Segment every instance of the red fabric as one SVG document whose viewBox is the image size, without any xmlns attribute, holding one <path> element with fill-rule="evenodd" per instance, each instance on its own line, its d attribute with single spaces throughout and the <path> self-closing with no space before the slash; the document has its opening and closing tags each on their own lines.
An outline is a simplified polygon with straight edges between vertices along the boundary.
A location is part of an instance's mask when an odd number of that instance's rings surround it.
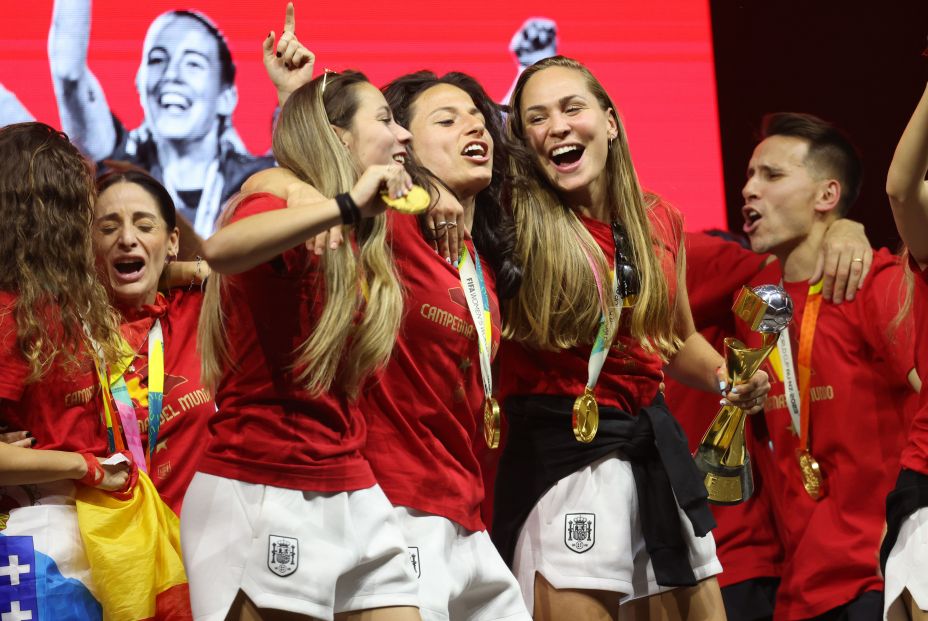
<svg viewBox="0 0 928 621">
<path fill-rule="evenodd" d="M 29 430 L 36 439 L 35 448 L 86 452 L 101 456 L 107 455 L 106 432 L 100 413 L 102 405 L 99 386 L 91 354 L 84 356 L 76 366 L 59 361 L 39 382 L 27 384 L 28 366 L 17 345 L 17 328 L 14 314 L 15 294 L 0 291 L 0 418 L 11 430 Z"/>
<path fill-rule="evenodd" d="M 748 283 L 762 268 L 769 256 L 756 254 L 735 243 L 704 233 L 698 232 L 686 234 L 687 286 L 690 304 L 697 329 L 717 351 L 722 351 L 724 337 L 735 335 L 735 317 L 731 310 L 732 294 Z M 716 542 L 717 554 L 725 571 L 717 577 L 722 587 L 758 577 L 778 576 L 782 559 L 782 549 L 773 519 L 757 458 L 754 458 L 755 495 L 745 503 L 732 506 L 710 505 L 717 523 L 713 532 Z M 665 381 L 665 400 L 687 434 L 691 451 L 695 451 L 719 406 L 720 395 L 690 388 L 668 377 Z M 766 450 L 766 442 L 751 442 L 757 431 L 749 425 L 746 433 L 752 457 L 760 450 Z"/>
<path fill-rule="evenodd" d="M 192 613 L 190 607 L 190 602 L 189 587 L 188 583 L 182 583 L 174 586 L 156 595 L 155 602 L 155 616 L 150 618 L 153 621 L 186 621 L 192 618 Z"/>
<path fill-rule="evenodd" d="M 227 370 L 219 383 L 216 396 L 218 410 L 209 423 L 212 438 L 198 470 L 214 475 L 254 483 L 315 492 L 349 491 L 369 487 L 375 483 L 370 467 L 360 452 L 366 438 L 366 425 L 358 407 L 336 390 L 314 397 L 298 386 L 292 367 L 296 352 L 310 334 L 320 311 L 324 289 L 319 263 L 301 244 L 266 263 L 238 275 L 223 277 L 222 303 L 228 346 L 235 368 Z M 264 193 L 244 198 L 233 217 L 233 222 L 264 212 L 287 208 L 285 201 Z"/>
<path fill-rule="evenodd" d="M 883 498 L 893 486 L 906 433 L 903 412 L 912 411 L 916 397 L 905 377 L 914 364 L 911 322 L 890 337 L 887 331 L 899 308 L 902 270 L 897 260 L 885 250 L 877 252 L 866 284 L 854 300 L 837 305 L 823 304 L 818 318 L 811 361 L 811 452 L 820 465 L 825 479 L 826 495 L 817 503 L 805 493 L 795 453 L 799 443 L 787 409 L 783 383 L 769 360 L 765 365 L 772 387 L 765 404 L 765 420 L 773 450 L 772 473 L 766 480 L 783 539 L 785 558 L 775 617 L 777 621 L 809 618 L 850 601 L 866 591 L 882 589 L 882 581 L 876 576 L 875 559 L 884 521 Z M 808 289 L 806 281 L 785 284 L 796 310 L 790 328 L 793 356 L 798 352 L 799 332 Z M 751 284 L 778 282 L 780 275 L 777 264 L 763 270 Z M 751 345 L 759 345 L 759 338 L 740 324 L 740 337 Z"/>
<path fill-rule="evenodd" d="M 364 451 L 379 484 L 392 503 L 447 518 L 472 531 L 485 529 L 479 513 L 484 494 L 480 464 L 475 453 L 475 442 L 482 443 L 484 393 L 481 378 L 477 335 L 457 270 L 434 251 L 421 235 L 416 219 L 388 211 L 389 230 L 397 269 L 405 291 L 405 315 L 390 363 L 383 374 L 366 389 L 360 403 L 368 424 L 368 442 Z M 500 319 L 493 274 L 485 258 L 481 259 L 491 310 L 494 355 L 500 341 Z"/>
<path fill-rule="evenodd" d="M 588 377 L 588 363 L 594 334 L 590 334 L 590 343 L 564 351 L 538 351 L 510 341 L 503 341 L 500 359 L 500 393 L 504 398 L 513 395 L 546 394 L 551 395 L 579 395 L 583 393 Z M 634 415 L 641 406 L 649 404 L 655 397 L 663 377 L 663 363 L 658 355 L 645 351 L 638 341 L 630 336 L 627 327 L 622 327 L 617 336 L 603 367 L 595 393 L 599 405 L 617 407 Z M 653 243 L 654 251 L 661 257 L 663 270 L 670 294 L 670 305 L 674 305 L 676 290 L 676 261 L 682 235 L 682 216 L 675 208 L 660 202 L 649 211 L 652 235 L 658 242 Z M 609 264 L 613 261 L 614 252 L 611 226 L 585 217 L 581 220 L 602 249 Z"/>
<path fill-rule="evenodd" d="M 177 289 L 171 291 L 169 299 L 159 294 L 156 304 L 125 314 L 121 332 L 138 355 L 124 375 L 136 409 L 144 452 L 148 453 L 148 333 L 156 318 L 160 318 L 165 347 L 165 369 L 163 407 L 157 445 L 153 453 L 149 475 L 162 498 L 179 515 L 184 494 L 196 470 L 208 439 L 207 422 L 215 410 L 213 399 L 208 390 L 202 386 L 200 375 L 200 358 L 197 348 L 197 329 L 203 296 L 199 289 L 188 291 Z M 142 389 L 146 397 L 142 400 L 136 399 L 137 386 Z"/>
<path fill-rule="evenodd" d="M 914 274 L 915 282 L 913 309 L 914 324 L 916 328 L 916 348 L 915 361 L 923 386 L 918 408 L 910 425 L 908 441 L 901 458 L 901 466 L 928 475 L 928 388 L 924 388 L 928 380 L 928 269 L 922 270 L 914 261 L 910 261 L 910 266 Z"/>
</svg>

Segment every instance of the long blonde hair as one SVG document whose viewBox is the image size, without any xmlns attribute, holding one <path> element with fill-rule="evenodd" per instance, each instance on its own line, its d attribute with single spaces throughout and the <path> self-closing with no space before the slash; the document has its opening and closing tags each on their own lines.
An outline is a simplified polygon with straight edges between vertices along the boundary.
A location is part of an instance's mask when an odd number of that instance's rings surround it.
<svg viewBox="0 0 928 621">
<path fill-rule="evenodd" d="M 364 378 L 385 365 L 391 353 L 403 312 L 402 292 L 395 271 L 392 255 L 386 243 L 386 218 L 382 215 L 361 222 L 356 229 L 358 251 L 352 243 L 345 243 L 338 250 L 326 252 L 320 260 L 325 283 L 324 304 L 314 331 L 297 350 L 293 366 L 297 378 L 311 394 L 318 395 L 337 385 L 350 395 L 356 395 Z M 350 129 L 358 105 L 356 86 L 368 80 L 358 72 L 328 73 L 294 91 L 281 111 L 273 137 L 273 152 L 279 164 L 328 197 L 351 190 L 360 173 L 331 126 Z M 201 318 L 200 337 L 204 379 L 208 385 L 214 385 L 229 362 L 223 338 L 223 317 L 218 301 L 221 284 L 214 274 L 208 287 Z M 356 318 L 363 307 L 364 312 L 357 323 Z"/>
<path fill-rule="evenodd" d="M 640 291 L 629 322 L 632 336 L 639 339 L 648 350 L 670 357 L 678 350 L 681 341 L 673 332 L 673 314 L 660 256 L 652 249 L 661 247 L 650 225 L 648 211 L 658 202 L 656 197 L 643 195 L 630 156 L 625 130 L 605 89 L 585 66 L 569 58 L 555 56 L 535 63 L 520 75 L 510 101 L 509 130 L 514 141 L 524 147 L 516 150 L 511 161 L 512 192 L 511 197 L 517 232 L 517 253 L 525 272 L 519 293 L 506 310 L 504 336 L 543 349 L 561 349 L 592 342 L 604 312 L 595 276 L 590 267 L 591 261 L 602 283 L 608 282 L 610 270 L 603 252 L 574 211 L 566 206 L 538 162 L 536 155 L 523 146 L 527 144 L 521 113 L 522 96 L 526 84 L 533 76 L 549 67 L 564 67 L 580 72 L 603 111 L 609 110 L 618 128 L 618 136 L 609 146 L 605 170 L 609 210 L 626 228 L 630 260 L 638 267 Z M 606 312 L 610 330 L 616 330 L 617 315 Z"/>
<path fill-rule="evenodd" d="M 0 308 L 0 313 L 12 313 L 15 319 L 17 345 L 29 368 L 27 382 L 38 381 L 59 361 L 67 365 L 85 364 L 92 352 L 88 338 L 99 346 L 107 359 L 114 360 L 119 352 L 119 321 L 103 287 L 97 279 L 92 239 L 95 193 L 92 167 L 62 133 L 44 124 L 32 122 L 10 125 L 0 129 L 0 217 L 4 230 L 0 238 L 0 290 L 14 293 L 17 299 L 11 308 Z"/>
</svg>

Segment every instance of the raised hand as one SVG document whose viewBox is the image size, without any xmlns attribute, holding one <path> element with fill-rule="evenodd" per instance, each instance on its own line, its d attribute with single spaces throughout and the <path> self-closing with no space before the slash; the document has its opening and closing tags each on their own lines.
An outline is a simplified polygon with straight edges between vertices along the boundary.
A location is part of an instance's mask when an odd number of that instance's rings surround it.
<svg viewBox="0 0 928 621">
<path fill-rule="evenodd" d="M 380 199 L 380 191 L 386 191 L 391 198 L 398 198 L 406 195 L 412 187 L 412 179 L 402 165 L 398 164 L 374 165 L 367 168 L 350 192 L 352 198 L 359 208 L 363 217 L 371 217 L 385 210 L 385 206 Z"/>
<path fill-rule="evenodd" d="M 290 94 L 297 89 L 311 80 L 315 58 L 314 54 L 299 41 L 295 34 L 295 16 L 293 2 L 288 2 L 283 31 L 275 46 L 275 32 L 271 30 L 263 43 L 263 59 L 265 68 L 277 92 L 279 104 L 283 106 Z"/>
</svg>

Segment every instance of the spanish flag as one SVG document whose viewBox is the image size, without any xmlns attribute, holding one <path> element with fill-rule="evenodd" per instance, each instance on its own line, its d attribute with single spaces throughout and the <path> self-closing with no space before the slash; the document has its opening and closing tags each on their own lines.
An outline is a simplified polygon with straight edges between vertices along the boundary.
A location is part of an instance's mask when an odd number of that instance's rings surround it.
<svg viewBox="0 0 928 621">
<path fill-rule="evenodd" d="M 102 607 L 104 621 L 187 621 L 192 619 L 187 580 L 182 561 L 179 532 L 179 519 L 162 500 L 147 474 L 140 470 L 136 484 L 126 493 L 111 493 L 87 486 L 79 486 L 76 499 L 78 522 L 93 581 L 95 594 Z"/>
</svg>

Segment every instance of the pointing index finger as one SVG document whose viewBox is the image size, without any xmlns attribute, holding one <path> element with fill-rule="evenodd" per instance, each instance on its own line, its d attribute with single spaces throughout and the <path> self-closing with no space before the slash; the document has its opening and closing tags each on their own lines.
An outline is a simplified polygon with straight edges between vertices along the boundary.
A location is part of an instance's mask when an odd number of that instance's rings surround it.
<svg viewBox="0 0 928 621">
<path fill-rule="evenodd" d="M 295 33 L 295 23 L 294 6 L 292 2 L 288 2 L 286 10 L 286 15 L 285 19 L 284 32 Z"/>
</svg>

